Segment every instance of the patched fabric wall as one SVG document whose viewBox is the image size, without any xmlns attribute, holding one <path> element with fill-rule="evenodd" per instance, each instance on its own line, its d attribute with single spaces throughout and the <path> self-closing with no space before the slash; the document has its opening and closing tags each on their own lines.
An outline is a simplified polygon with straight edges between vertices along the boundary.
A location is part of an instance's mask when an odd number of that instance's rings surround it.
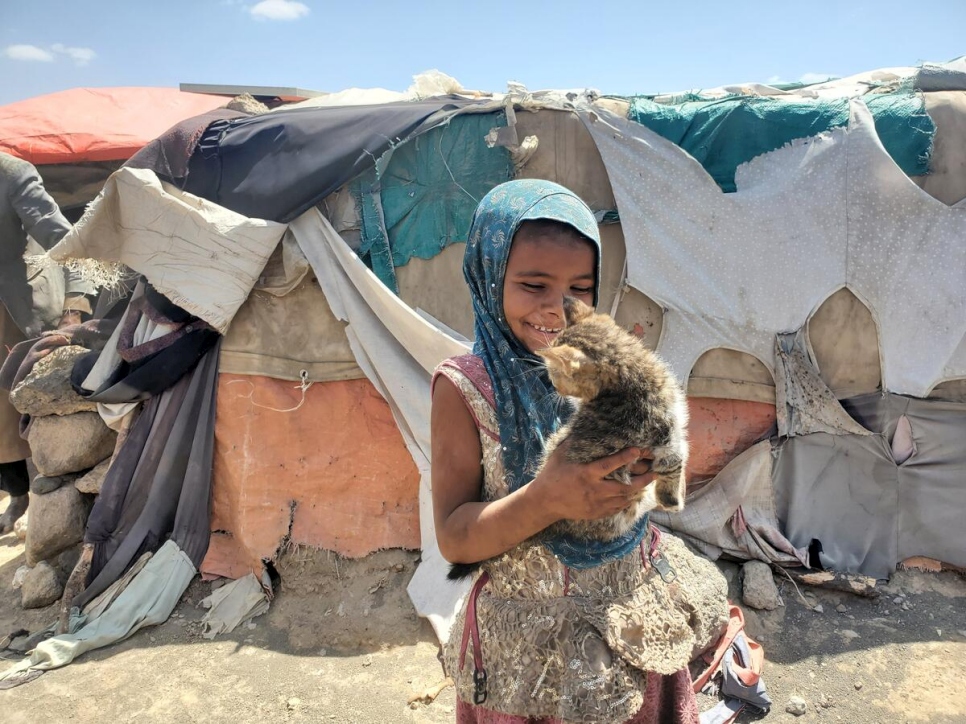
<svg viewBox="0 0 966 724">
<path fill-rule="evenodd" d="M 218 383 L 210 547 L 201 568 L 204 573 L 235 578 L 262 570 L 262 560 L 274 558 L 281 545 L 302 545 L 329 550 L 351 557 L 359 557 L 383 548 L 419 549 L 418 472 L 385 401 L 367 379 L 313 384 L 303 395 L 299 384 L 265 377 L 221 374 Z"/>
</svg>

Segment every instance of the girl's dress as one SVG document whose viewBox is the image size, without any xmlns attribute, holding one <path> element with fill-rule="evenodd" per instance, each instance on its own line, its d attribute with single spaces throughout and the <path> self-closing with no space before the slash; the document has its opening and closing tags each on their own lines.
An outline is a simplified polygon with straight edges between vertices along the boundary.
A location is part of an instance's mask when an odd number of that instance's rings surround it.
<svg viewBox="0 0 966 724">
<path fill-rule="evenodd" d="M 698 723 L 698 713 L 687 665 L 694 655 L 714 643 L 729 619 L 724 576 L 709 562 L 690 553 L 681 541 L 652 528 L 638 549 L 617 560 L 587 569 L 567 568 L 540 542 L 527 540 L 501 556 L 483 563 L 483 570 L 457 617 L 444 653 L 447 670 L 457 683 L 457 722 L 499 724 L 523 722 L 553 722 L 663 724 Z M 471 354 L 444 361 L 437 370 L 456 385 L 478 426 L 483 454 L 483 500 L 492 501 L 508 494 L 492 388 L 482 361 Z"/>
</svg>

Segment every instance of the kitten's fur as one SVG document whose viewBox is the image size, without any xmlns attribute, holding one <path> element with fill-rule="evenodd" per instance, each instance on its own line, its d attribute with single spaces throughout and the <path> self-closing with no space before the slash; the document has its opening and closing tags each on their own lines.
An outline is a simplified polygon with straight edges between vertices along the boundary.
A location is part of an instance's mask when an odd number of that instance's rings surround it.
<svg viewBox="0 0 966 724">
<path fill-rule="evenodd" d="M 685 493 L 684 468 L 689 454 L 686 437 L 687 407 L 683 391 L 667 367 L 639 338 L 619 327 L 611 317 L 597 313 L 579 300 L 567 297 L 564 307 L 567 325 L 547 349 L 536 352 L 545 360 L 551 381 L 558 393 L 578 400 L 577 412 L 547 442 L 543 461 L 565 440 L 569 441 L 566 460 L 576 463 L 587 463 L 631 447 L 650 449 L 653 455 L 652 469 L 656 474 L 655 483 L 647 487 L 635 504 L 617 514 L 600 520 L 586 521 L 561 520 L 546 530 L 547 535 L 565 533 L 579 538 L 607 541 L 623 535 L 650 509 L 677 510 L 683 509 Z M 626 484 L 631 482 L 630 467 L 624 467 L 607 476 Z"/>
<path fill-rule="evenodd" d="M 566 456 L 568 462 L 587 463 L 631 447 L 650 449 L 654 457 L 651 469 L 657 474 L 654 483 L 647 486 L 635 504 L 612 516 L 598 520 L 560 520 L 540 535 L 567 534 L 578 538 L 607 541 L 623 535 L 650 509 L 680 510 L 684 507 L 685 487 L 684 469 L 688 454 L 686 435 L 687 407 L 684 393 L 666 365 L 635 336 L 619 327 L 610 316 L 595 313 L 591 307 L 574 298 L 567 297 L 564 304 L 566 327 L 546 349 L 536 352 L 545 362 L 552 384 L 560 395 L 577 399 L 577 409 L 569 421 L 548 440 L 540 467 L 564 440 L 570 441 Z M 453 564 L 447 577 L 457 580 L 472 574 L 481 564 Z M 630 467 L 626 466 L 607 476 L 626 484 L 631 482 Z"/>
</svg>

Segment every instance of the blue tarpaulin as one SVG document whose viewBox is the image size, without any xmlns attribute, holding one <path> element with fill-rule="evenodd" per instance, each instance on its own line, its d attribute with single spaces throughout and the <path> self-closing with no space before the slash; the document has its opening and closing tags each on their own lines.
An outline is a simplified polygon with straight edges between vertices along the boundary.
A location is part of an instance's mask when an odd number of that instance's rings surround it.
<svg viewBox="0 0 966 724">
<path fill-rule="evenodd" d="M 759 155 L 779 148 L 793 140 L 812 136 L 849 123 L 848 99 L 794 99 L 743 96 L 712 100 L 693 100 L 672 104 L 661 104 L 647 98 L 631 98 L 630 118 L 680 146 L 699 162 L 726 193 L 735 191 L 734 175 L 737 167 Z M 935 125 L 927 113 L 921 94 L 905 93 L 870 94 L 863 97 L 874 118 L 876 130 L 885 148 L 906 174 L 913 176 L 927 174 Z"/>
<path fill-rule="evenodd" d="M 465 242 L 471 219 L 479 200 L 492 188 L 512 177 L 513 165 L 508 149 L 499 146 L 489 147 L 483 139 L 492 128 L 506 126 L 505 113 L 481 113 L 455 115 L 450 121 L 390 150 L 376 165 L 352 182 L 350 188 L 359 205 L 362 220 L 360 256 L 386 285 L 398 292 L 393 268 L 405 265 L 413 257 L 429 260 L 453 242 Z"/>
</svg>

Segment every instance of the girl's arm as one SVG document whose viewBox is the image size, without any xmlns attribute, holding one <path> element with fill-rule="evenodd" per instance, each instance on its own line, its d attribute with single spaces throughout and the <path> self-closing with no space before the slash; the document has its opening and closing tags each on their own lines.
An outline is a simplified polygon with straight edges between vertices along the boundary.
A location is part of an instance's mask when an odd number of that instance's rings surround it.
<svg viewBox="0 0 966 724">
<path fill-rule="evenodd" d="M 540 474 L 529 484 L 499 500 L 487 503 L 481 502 L 483 481 L 482 452 L 478 429 L 457 388 L 447 377 L 439 377 L 434 386 L 431 423 L 432 469 L 432 493 L 437 541 L 443 557 L 452 563 L 472 563 L 500 555 L 560 519 L 596 519 L 615 514 L 630 505 L 653 479 L 651 474 L 637 476 L 631 486 L 603 478 L 609 473 L 638 459 L 641 451 L 629 449 L 586 465 L 567 463 L 560 447 L 549 459 Z"/>
</svg>

